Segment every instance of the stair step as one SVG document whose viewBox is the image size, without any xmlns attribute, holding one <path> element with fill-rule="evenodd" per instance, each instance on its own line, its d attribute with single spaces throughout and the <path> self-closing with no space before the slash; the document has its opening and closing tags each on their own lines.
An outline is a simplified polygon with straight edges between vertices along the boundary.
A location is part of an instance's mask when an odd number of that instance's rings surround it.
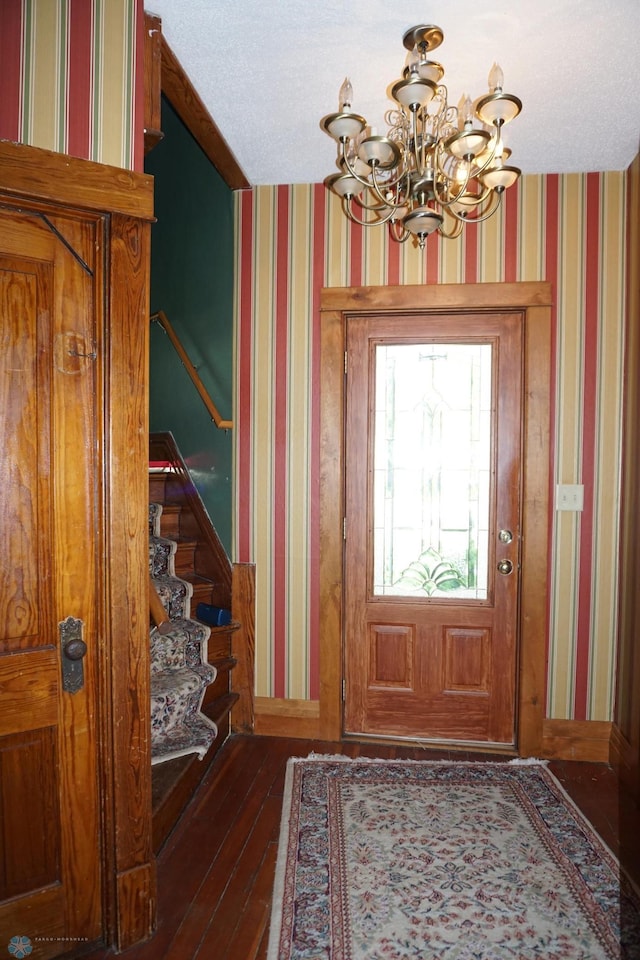
<svg viewBox="0 0 640 960">
<path fill-rule="evenodd" d="M 217 725 L 220 730 L 224 720 L 230 713 L 231 709 L 239 699 L 239 694 L 235 693 L 229 693 L 208 704 L 205 708 L 203 704 L 202 712 Z"/>
<path fill-rule="evenodd" d="M 237 664 L 237 660 L 234 656 L 229 656 L 224 658 L 216 659 L 215 660 L 208 657 L 207 661 L 210 665 L 215 667 L 219 675 L 232 670 Z"/>
<path fill-rule="evenodd" d="M 161 536 L 171 539 L 175 539 L 179 537 L 180 531 L 180 524 L 181 506 L 177 504 L 162 503 L 162 500 L 154 500 L 151 496 L 151 502 L 160 502 L 162 505 L 162 511 L 160 519 L 160 530 Z"/>
<path fill-rule="evenodd" d="M 211 632 L 207 644 L 207 660 L 216 666 L 218 660 L 223 660 L 229 657 L 231 652 L 231 634 L 240 627 L 240 623 L 233 622 L 225 627 L 211 627 Z"/>
<path fill-rule="evenodd" d="M 195 552 L 197 545 L 197 541 L 192 539 L 181 539 L 174 536 L 173 539 L 177 546 L 174 558 L 174 568 L 177 576 L 187 576 L 194 573 L 194 566 Z"/>
<path fill-rule="evenodd" d="M 160 473 L 149 473 L 149 495 L 151 502 L 162 502 L 165 496 L 166 480 L 165 475 Z"/>
<path fill-rule="evenodd" d="M 235 666 L 237 662 L 234 658 L 226 658 L 226 660 L 214 662 L 210 660 L 206 661 L 211 665 L 214 665 L 218 671 L 217 675 L 213 683 L 209 684 L 205 690 L 203 703 L 207 705 L 223 696 L 226 696 L 230 690 L 230 684 L 229 673 Z M 222 667 L 218 665 L 220 663 L 225 664 Z"/>
<path fill-rule="evenodd" d="M 195 611 L 199 602 L 210 604 L 214 603 L 214 591 L 216 584 L 212 581 L 194 574 L 183 576 L 187 580 L 193 585 L 193 593 L 191 603 L 191 614 L 195 619 Z"/>
</svg>

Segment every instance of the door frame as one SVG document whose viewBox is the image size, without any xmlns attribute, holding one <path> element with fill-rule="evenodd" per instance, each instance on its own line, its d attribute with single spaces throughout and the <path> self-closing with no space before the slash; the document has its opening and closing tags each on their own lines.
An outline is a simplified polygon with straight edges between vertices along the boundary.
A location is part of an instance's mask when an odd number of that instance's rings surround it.
<svg viewBox="0 0 640 960">
<path fill-rule="evenodd" d="M 100 638 L 97 675 L 98 775 L 102 817 L 101 830 L 103 887 L 104 891 L 102 921 L 104 943 L 120 951 L 150 936 L 155 926 L 156 884 L 152 840 L 151 786 L 148 566 L 148 427 L 150 226 L 153 219 L 153 177 L 9 141 L 0 141 L 1 201 L 10 206 L 28 205 L 100 220 L 99 276 L 96 357 L 98 458 L 96 534 L 100 551 L 97 633 Z"/>
<path fill-rule="evenodd" d="M 543 282 L 417 285 L 371 287 L 325 288 L 321 289 L 320 484 L 320 725 L 319 737 L 339 742 L 343 737 L 343 539 L 345 455 L 345 360 L 347 319 L 353 315 L 379 313 L 391 316 L 412 311 L 418 313 L 521 312 L 524 330 L 523 385 L 522 523 L 518 674 L 516 703 L 517 749 L 521 757 L 540 755 L 545 704 L 548 617 L 548 579 L 550 483 L 551 344 L 552 284 Z"/>
</svg>

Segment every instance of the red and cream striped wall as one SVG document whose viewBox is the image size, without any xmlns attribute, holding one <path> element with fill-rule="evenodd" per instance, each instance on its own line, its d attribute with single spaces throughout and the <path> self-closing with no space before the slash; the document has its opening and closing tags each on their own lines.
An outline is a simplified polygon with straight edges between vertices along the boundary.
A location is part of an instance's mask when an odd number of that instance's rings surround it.
<svg viewBox="0 0 640 960">
<path fill-rule="evenodd" d="M 583 513 L 553 513 L 549 572 L 550 590 L 547 716 L 555 719 L 611 720 L 613 708 L 616 642 L 622 380 L 625 299 L 626 173 L 597 173 L 582 175 L 526 176 L 506 194 L 503 211 L 479 227 L 469 227 L 456 242 L 430 236 L 425 252 L 389 241 L 385 230 L 364 230 L 347 222 L 336 200 L 319 185 L 261 187 L 236 195 L 236 497 L 235 560 L 257 563 L 256 671 L 258 696 L 315 700 L 318 696 L 318 578 L 319 296 L 321 287 L 370 285 L 550 280 L 554 289 L 552 483 L 584 483 L 585 500 Z"/>
<path fill-rule="evenodd" d="M 106 164 L 139 171 L 143 169 L 143 83 L 142 62 L 143 38 L 143 0 L 0 0 L 0 137 Z"/>
<path fill-rule="evenodd" d="M 585 484 L 584 513 L 554 513 L 549 574 L 551 592 L 547 714 L 552 718 L 611 720 L 614 683 L 619 525 L 619 479 L 626 238 L 625 173 L 527 177 L 508 193 L 501 214 L 453 242 L 430 237 L 425 254 L 387 241 L 387 234 L 351 226 L 321 185 L 262 187 L 236 196 L 237 343 L 235 559 L 257 564 L 257 694 L 314 701 L 318 696 L 318 489 L 319 293 L 322 286 L 549 280 L 555 291 L 553 482 Z M 0 137 L 123 167 L 143 169 L 142 0 L 0 0 Z"/>
</svg>

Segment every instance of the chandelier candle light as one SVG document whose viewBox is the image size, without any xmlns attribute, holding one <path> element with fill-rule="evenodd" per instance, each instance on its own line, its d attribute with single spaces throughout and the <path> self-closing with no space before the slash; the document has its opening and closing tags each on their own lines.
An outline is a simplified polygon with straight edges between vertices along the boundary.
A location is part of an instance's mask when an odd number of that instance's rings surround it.
<svg viewBox="0 0 640 960">
<path fill-rule="evenodd" d="M 458 237 L 464 224 L 486 220 L 498 210 L 504 191 L 516 182 L 522 171 L 508 164 L 511 152 L 503 144 L 502 127 L 520 114 L 523 105 L 517 97 L 503 92 L 503 70 L 495 63 L 489 73 L 489 92 L 474 102 L 464 94 L 458 106 L 449 105 L 447 88 L 441 82 L 445 69 L 428 57 L 443 41 L 443 31 L 435 25 L 417 25 L 406 32 L 402 41 L 409 52 L 402 78 L 392 85 L 391 94 L 396 103 L 384 116 L 389 129 L 386 136 L 379 136 L 364 118 L 352 110 L 353 88 L 347 77 L 339 92 L 339 111 L 323 117 L 320 127 L 338 142 L 337 172 L 324 179 L 325 186 L 341 198 L 344 213 L 353 221 L 364 226 L 388 224 L 393 239 L 402 242 L 413 236 L 422 250 L 428 235 L 435 231 L 448 238 Z"/>
</svg>

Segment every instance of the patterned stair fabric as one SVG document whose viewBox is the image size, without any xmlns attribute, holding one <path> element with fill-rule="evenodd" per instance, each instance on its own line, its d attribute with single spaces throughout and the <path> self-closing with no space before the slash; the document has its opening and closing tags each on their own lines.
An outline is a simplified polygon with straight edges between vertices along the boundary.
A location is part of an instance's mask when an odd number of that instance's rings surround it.
<svg viewBox="0 0 640 960">
<path fill-rule="evenodd" d="M 207 642 L 211 633 L 208 626 L 190 618 L 192 585 L 174 575 L 174 557 L 178 545 L 174 541 L 160 536 L 160 518 L 163 507 L 159 504 L 149 504 L 149 565 L 151 577 L 171 623 L 171 630 L 162 634 L 154 626 L 150 632 L 151 655 L 151 725 L 152 763 L 156 764 L 181 756 L 193 753 L 203 757 L 217 736 L 217 726 L 200 711 L 206 687 L 216 678 L 216 669 L 207 662 Z"/>
</svg>

